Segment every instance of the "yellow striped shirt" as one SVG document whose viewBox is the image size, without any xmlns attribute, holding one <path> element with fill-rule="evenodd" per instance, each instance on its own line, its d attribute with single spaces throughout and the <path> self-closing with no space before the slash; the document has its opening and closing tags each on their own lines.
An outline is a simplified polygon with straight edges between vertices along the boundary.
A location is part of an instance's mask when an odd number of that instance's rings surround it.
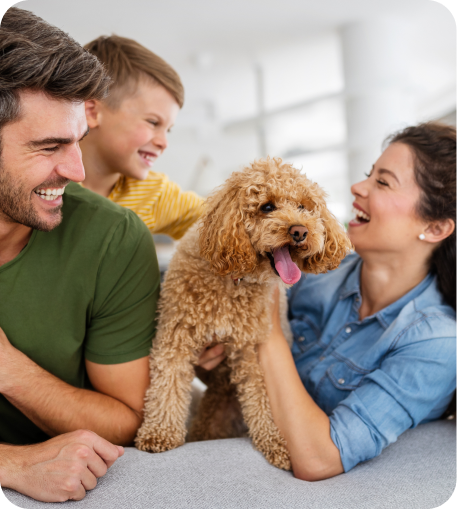
<svg viewBox="0 0 457 509">
<path fill-rule="evenodd" d="M 144 222 L 153 234 L 166 234 L 176 239 L 181 238 L 190 226 L 198 219 L 202 212 L 202 205 L 204 200 L 192 191 L 183 192 L 178 185 L 170 181 L 166 175 L 150 171 L 145 180 L 138 180 L 122 176 L 117 182 L 108 198 L 114 202 L 135 212 Z"/>
</svg>

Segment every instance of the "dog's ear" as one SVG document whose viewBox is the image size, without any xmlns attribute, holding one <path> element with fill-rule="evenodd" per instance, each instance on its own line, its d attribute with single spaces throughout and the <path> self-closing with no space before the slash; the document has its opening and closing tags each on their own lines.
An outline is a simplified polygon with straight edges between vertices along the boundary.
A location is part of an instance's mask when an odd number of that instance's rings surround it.
<svg viewBox="0 0 457 509">
<path fill-rule="evenodd" d="M 232 273 L 236 275 L 246 274 L 253 271 L 257 263 L 257 256 L 246 233 L 243 214 L 241 191 L 239 187 L 230 186 L 230 179 L 224 187 L 208 198 L 207 205 L 199 226 L 199 234 L 200 254 L 202 258 L 210 262 L 212 270 L 221 277 Z"/>
<path fill-rule="evenodd" d="M 325 234 L 323 249 L 312 256 L 303 260 L 303 271 L 316 274 L 325 272 L 337 268 L 342 260 L 353 248 L 352 244 L 349 239 L 342 226 L 324 204 L 320 211 L 320 215 L 324 224 Z"/>
</svg>

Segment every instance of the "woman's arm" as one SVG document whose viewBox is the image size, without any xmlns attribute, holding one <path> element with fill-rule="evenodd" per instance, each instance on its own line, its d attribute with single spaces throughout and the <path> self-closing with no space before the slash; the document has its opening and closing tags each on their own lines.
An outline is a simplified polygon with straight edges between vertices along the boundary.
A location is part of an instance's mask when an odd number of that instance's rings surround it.
<svg viewBox="0 0 457 509">
<path fill-rule="evenodd" d="M 266 386 L 274 421 L 286 440 L 295 477 L 308 481 L 314 481 L 329 478 L 342 473 L 343 469 L 339 451 L 333 442 L 330 435 L 330 422 L 328 417 L 313 400 L 306 390 L 299 376 L 289 347 L 280 327 L 279 308 L 279 293 L 276 289 L 272 311 L 273 323 L 271 334 L 267 341 L 259 345 L 259 360 L 265 375 Z"/>
</svg>

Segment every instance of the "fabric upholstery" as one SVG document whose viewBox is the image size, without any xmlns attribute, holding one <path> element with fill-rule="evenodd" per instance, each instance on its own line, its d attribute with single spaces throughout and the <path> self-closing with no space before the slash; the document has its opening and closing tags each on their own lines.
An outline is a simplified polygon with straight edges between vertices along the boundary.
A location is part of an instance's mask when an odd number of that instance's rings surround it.
<svg viewBox="0 0 457 509">
<path fill-rule="evenodd" d="M 403 434 L 397 442 L 387 447 L 379 457 L 359 465 L 349 472 L 327 480 L 311 483 L 295 479 L 291 473 L 279 470 L 269 464 L 260 453 L 254 450 L 249 440 L 245 438 L 192 443 L 162 454 L 149 454 L 129 447 L 125 453 L 99 482 L 98 486 L 81 501 L 52 504 L 41 503 L 8 489 L 4 490 L 6 497 L 19 507 L 35 509 L 71 507 L 75 509 L 217 509 L 293 509 L 297 508 L 316 509 L 431 509 L 439 506 L 449 499 L 455 487 L 456 471 L 455 421 L 438 421 L 422 425 Z"/>
</svg>

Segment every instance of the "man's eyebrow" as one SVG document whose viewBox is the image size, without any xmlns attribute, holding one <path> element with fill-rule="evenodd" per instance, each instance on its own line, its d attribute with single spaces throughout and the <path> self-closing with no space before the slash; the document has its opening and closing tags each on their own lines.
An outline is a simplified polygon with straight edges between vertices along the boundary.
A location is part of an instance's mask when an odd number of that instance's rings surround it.
<svg viewBox="0 0 457 509">
<path fill-rule="evenodd" d="M 391 170 L 380 168 L 379 170 L 378 168 L 378 173 L 381 174 L 387 174 L 391 175 L 400 185 L 400 182 L 394 172 L 391 171 Z"/>
<path fill-rule="evenodd" d="M 49 145 L 65 145 L 73 143 L 75 139 L 71 138 L 49 137 L 50 138 L 45 138 L 37 140 L 28 141 L 27 146 L 31 148 L 38 148 L 42 146 Z M 89 126 L 84 134 L 78 141 L 81 141 L 89 132 Z"/>
<path fill-rule="evenodd" d="M 72 143 L 74 140 L 70 138 L 48 137 L 50 138 L 45 138 L 38 140 L 34 140 L 27 142 L 27 146 L 31 148 L 38 148 L 45 145 L 64 145 Z"/>
</svg>

